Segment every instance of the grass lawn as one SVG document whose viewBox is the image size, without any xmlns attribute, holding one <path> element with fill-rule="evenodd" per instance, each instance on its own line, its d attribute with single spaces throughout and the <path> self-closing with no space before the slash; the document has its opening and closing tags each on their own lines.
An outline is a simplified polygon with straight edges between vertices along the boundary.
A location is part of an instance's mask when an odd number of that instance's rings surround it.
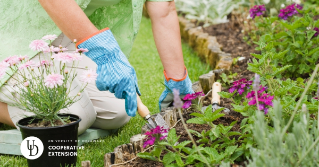
<svg viewBox="0 0 319 167">
<path fill-rule="evenodd" d="M 139 33 L 135 41 L 129 60 L 132 66 L 136 69 L 139 87 L 142 94 L 141 98 L 143 102 L 153 114 L 159 112 L 158 105 L 158 99 L 164 89 L 163 82 L 163 69 L 155 44 L 152 33 L 151 24 L 150 19 L 143 18 L 142 21 Z M 105 153 L 112 152 L 115 147 L 122 144 L 128 143 L 131 136 L 139 133 L 141 128 L 146 122 L 138 115 L 132 118 L 129 123 L 120 129 L 117 134 L 116 134 L 103 138 L 101 142 L 85 144 L 85 150 L 78 150 L 78 161 L 77 166 L 81 166 L 81 161 L 90 160 L 92 167 L 99 167 L 103 166 Z M 199 76 L 209 71 L 209 67 L 206 65 L 200 62 L 199 58 L 193 53 L 191 48 L 186 44 L 182 43 L 183 49 L 185 64 L 188 69 L 190 79 L 193 81 L 197 81 Z M 21 156 L 16 156 L 0 155 L 0 166 L 3 167 L 27 167 L 27 162 L 25 158 Z M 2 130 L 8 127 L 0 127 Z"/>
</svg>

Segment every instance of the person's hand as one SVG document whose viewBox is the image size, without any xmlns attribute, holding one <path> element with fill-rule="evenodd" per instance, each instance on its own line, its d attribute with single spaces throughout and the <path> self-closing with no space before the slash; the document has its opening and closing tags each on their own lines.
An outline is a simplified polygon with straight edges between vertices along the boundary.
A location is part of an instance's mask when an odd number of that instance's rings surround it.
<svg viewBox="0 0 319 167">
<path fill-rule="evenodd" d="M 195 93 L 194 92 L 192 88 L 192 83 L 188 76 L 187 70 L 185 67 L 185 76 L 181 79 L 177 80 L 172 78 L 168 78 L 164 70 L 164 83 L 166 88 L 161 95 L 159 101 L 159 107 L 160 111 L 165 109 L 173 104 L 173 92 L 172 94 L 173 89 L 175 89 L 179 90 L 181 98 L 187 94 Z"/>
<path fill-rule="evenodd" d="M 80 41 L 77 45 L 78 48 L 85 48 L 89 50 L 85 54 L 94 61 L 97 65 L 97 73 L 98 75 L 96 83 L 97 88 L 101 91 L 105 91 L 109 90 L 111 93 L 115 93 L 115 97 L 122 99 L 125 99 L 125 107 L 126 111 L 129 116 L 135 116 L 137 108 L 137 97 L 136 93 L 140 94 L 137 83 L 137 79 L 136 74 L 134 68 L 130 64 L 126 57 L 121 50 L 111 31 L 107 28 L 96 33 L 91 36 Z"/>
</svg>

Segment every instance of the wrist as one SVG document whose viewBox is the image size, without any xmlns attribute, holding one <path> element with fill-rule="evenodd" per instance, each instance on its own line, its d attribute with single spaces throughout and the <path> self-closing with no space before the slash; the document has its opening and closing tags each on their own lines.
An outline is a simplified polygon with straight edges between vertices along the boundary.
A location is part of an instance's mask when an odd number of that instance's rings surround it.
<svg viewBox="0 0 319 167">
<path fill-rule="evenodd" d="M 188 73 L 186 68 L 185 66 L 183 70 L 181 70 L 177 71 L 177 70 L 171 73 L 169 73 L 166 71 L 165 70 L 163 71 L 164 75 L 165 78 L 167 82 L 170 80 L 176 81 L 176 82 L 185 80 L 188 75 Z"/>
</svg>

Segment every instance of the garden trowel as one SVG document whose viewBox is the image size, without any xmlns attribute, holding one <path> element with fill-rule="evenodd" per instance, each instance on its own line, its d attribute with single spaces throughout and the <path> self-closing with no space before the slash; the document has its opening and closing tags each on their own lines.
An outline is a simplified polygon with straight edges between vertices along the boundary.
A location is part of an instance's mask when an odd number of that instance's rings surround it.
<svg viewBox="0 0 319 167">
<path fill-rule="evenodd" d="M 221 83 L 217 82 L 214 82 L 213 86 L 212 87 L 212 108 L 213 112 L 214 112 L 219 109 L 222 108 L 224 107 L 220 107 L 220 94 L 219 96 L 218 92 L 221 92 Z M 223 108 L 225 109 L 223 110 L 225 113 L 229 113 L 231 111 L 227 108 Z M 206 110 L 207 106 L 203 107 L 202 108 L 203 113 Z"/>
<path fill-rule="evenodd" d="M 212 87 L 212 106 L 213 112 L 214 112 L 219 109 L 222 108 L 224 107 L 220 107 L 220 94 L 219 96 L 218 92 L 221 92 L 221 83 L 217 82 L 214 82 L 214 83 Z M 229 113 L 231 111 L 227 108 L 223 108 L 225 109 L 223 110 L 225 113 Z"/>
<path fill-rule="evenodd" d="M 149 109 L 143 104 L 138 94 L 137 96 L 137 108 L 139 115 L 145 119 L 147 121 L 148 121 L 147 125 L 149 129 L 152 129 L 156 127 L 156 126 L 160 126 L 164 128 L 165 129 L 169 129 L 169 127 L 159 112 L 155 118 L 155 123 L 154 121 L 151 117 Z"/>
</svg>

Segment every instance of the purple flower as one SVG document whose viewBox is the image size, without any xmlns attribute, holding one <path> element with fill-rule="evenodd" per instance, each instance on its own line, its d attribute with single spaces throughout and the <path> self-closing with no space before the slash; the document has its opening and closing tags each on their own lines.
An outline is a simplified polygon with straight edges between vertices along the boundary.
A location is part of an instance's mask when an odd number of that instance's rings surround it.
<svg viewBox="0 0 319 167">
<path fill-rule="evenodd" d="M 249 14 L 250 12 L 250 16 L 253 20 L 256 16 L 260 16 L 264 14 L 263 12 L 266 11 L 265 5 L 255 5 L 254 7 L 250 9 Z"/>
<path fill-rule="evenodd" d="M 230 93 L 232 93 L 236 90 L 237 90 L 237 94 L 242 95 L 244 92 L 246 87 L 246 89 L 249 89 L 249 86 L 252 85 L 252 81 L 247 81 L 247 79 L 246 78 L 242 78 L 242 79 L 235 81 L 232 83 L 233 85 L 229 90 Z"/>
<path fill-rule="evenodd" d="M 316 32 L 314 35 L 314 37 L 317 37 L 319 34 L 319 28 L 315 27 L 314 29 Z"/>
<path fill-rule="evenodd" d="M 298 4 L 292 4 L 290 5 L 289 5 L 285 8 L 280 10 L 280 12 L 278 16 L 280 18 L 285 20 L 289 19 L 287 18 L 290 17 L 298 13 L 298 10 L 297 12 L 296 8 L 300 10 L 302 10 L 303 7 Z"/>
<path fill-rule="evenodd" d="M 145 135 L 147 136 L 143 144 L 143 146 L 144 148 L 148 146 L 149 145 L 154 145 L 155 142 L 160 141 L 166 138 L 167 136 L 168 135 L 164 135 L 162 134 L 167 134 L 168 130 L 163 128 L 164 127 L 157 126 L 153 129 L 150 129 L 152 130 L 146 132 Z"/>
<path fill-rule="evenodd" d="M 257 74 L 255 74 L 255 77 L 253 85 L 253 89 L 254 91 L 258 91 L 258 90 L 260 86 L 260 76 Z"/>
<path fill-rule="evenodd" d="M 267 90 L 267 87 L 262 87 L 262 85 L 260 85 L 260 89 L 257 92 L 257 97 L 259 105 L 258 108 L 259 110 L 263 110 L 266 115 L 268 112 L 268 108 L 273 106 L 272 100 L 274 99 L 274 96 L 270 96 L 269 94 L 263 92 Z M 255 95 L 255 91 L 253 90 L 247 94 L 246 98 L 250 100 L 248 103 L 248 105 L 256 105 L 257 103 Z"/>
<path fill-rule="evenodd" d="M 182 108 L 183 104 L 183 103 L 180 98 L 179 95 L 179 90 L 175 89 L 173 89 L 174 100 L 173 104 L 175 108 L 179 109 Z"/>
<path fill-rule="evenodd" d="M 192 99 L 193 100 L 200 96 L 204 96 L 205 94 L 202 92 L 194 92 L 196 93 L 188 94 L 182 99 L 186 101 L 185 102 L 183 106 L 181 107 L 185 109 L 190 107 L 192 103 Z"/>
</svg>

